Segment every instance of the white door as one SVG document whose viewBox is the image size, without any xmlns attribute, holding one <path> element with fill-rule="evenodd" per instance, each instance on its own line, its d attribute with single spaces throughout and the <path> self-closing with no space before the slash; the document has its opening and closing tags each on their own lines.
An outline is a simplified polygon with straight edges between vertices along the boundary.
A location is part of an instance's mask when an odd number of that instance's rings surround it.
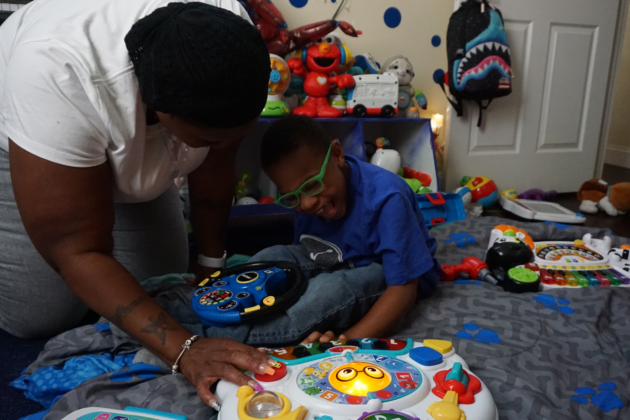
<svg viewBox="0 0 630 420">
<path fill-rule="evenodd" d="M 511 52 L 512 67 L 514 75 L 512 95 L 495 100 L 483 114 L 482 128 L 477 129 L 478 109 L 477 103 L 465 101 L 464 117 L 458 118 L 454 112 L 449 112 L 446 136 L 449 140 L 447 155 L 447 191 L 453 191 L 463 176 L 485 175 L 495 180 L 500 191 L 510 188 L 520 192 L 533 188 L 563 192 L 576 191 L 582 183 L 594 175 L 613 46 L 619 0 L 496 0 L 491 2 L 502 11 Z"/>
</svg>

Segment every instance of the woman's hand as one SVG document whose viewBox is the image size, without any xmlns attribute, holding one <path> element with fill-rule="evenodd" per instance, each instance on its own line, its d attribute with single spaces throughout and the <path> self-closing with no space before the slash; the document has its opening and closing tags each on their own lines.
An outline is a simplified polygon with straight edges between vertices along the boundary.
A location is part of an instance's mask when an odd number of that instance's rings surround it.
<svg viewBox="0 0 630 420">
<path fill-rule="evenodd" d="M 182 357 L 179 364 L 184 375 L 197 389 L 198 396 L 203 402 L 216 409 L 218 404 L 215 396 L 211 393 L 209 388 L 221 378 L 239 386 L 246 385 L 256 388 L 257 382 L 237 369 L 239 367 L 259 374 L 274 373 L 272 367 L 277 363 L 265 353 L 230 339 L 220 338 L 199 338 Z"/>
<path fill-rule="evenodd" d="M 309 335 L 306 339 L 302 341 L 301 345 L 308 344 L 319 341 L 321 343 L 332 341 L 336 339 L 334 332 L 330 331 L 323 334 L 319 332 L 315 331 Z M 340 340 L 345 340 L 346 336 L 342 334 L 337 338 Z"/>
</svg>

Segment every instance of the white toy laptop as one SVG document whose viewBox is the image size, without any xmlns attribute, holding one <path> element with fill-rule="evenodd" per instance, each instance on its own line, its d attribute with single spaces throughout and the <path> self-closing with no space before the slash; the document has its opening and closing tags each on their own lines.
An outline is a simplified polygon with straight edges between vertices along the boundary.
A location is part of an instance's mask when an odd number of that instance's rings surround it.
<svg viewBox="0 0 630 420">
<path fill-rule="evenodd" d="M 534 220 L 547 221 L 562 223 L 583 223 L 587 220 L 582 214 L 575 213 L 556 203 L 532 200 L 518 199 L 500 196 L 500 204 L 506 210 L 526 219 Z"/>
</svg>

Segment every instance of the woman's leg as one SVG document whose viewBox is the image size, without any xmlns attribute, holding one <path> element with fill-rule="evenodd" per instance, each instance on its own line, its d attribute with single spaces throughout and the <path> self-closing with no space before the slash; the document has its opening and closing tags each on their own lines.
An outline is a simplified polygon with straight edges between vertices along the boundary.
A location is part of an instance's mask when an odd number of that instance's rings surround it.
<svg viewBox="0 0 630 420">
<path fill-rule="evenodd" d="M 10 178 L 8 153 L 0 149 L 0 327 L 13 335 L 26 338 L 54 335 L 75 326 L 87 312 L 88 308 L 72 292 L 56 272 L 50 268 L 33 246 L 24 229 L 15 201 Z M 188 253 L 185 228 L 177 190 L 173 188 L 161 197 L 149 203 L 116 205 L 116 222 L 113 234 L 115 242 L 114 255 L 139 281 L 152 276 L 185 271 L 187 267 Z"/>
<path fill-rule="evenodd" d="M 115 204 L 116 220 L 113 233 L 115 242 L 113 255 L 139 282 L 148 278 L 176 273 L 186 273 L 188 269 L 189 256 L 187 235 L 180 196 L 177 189 L 174 185 L 160 197 L 150 202 L 133 204 Z"/>
</svg>

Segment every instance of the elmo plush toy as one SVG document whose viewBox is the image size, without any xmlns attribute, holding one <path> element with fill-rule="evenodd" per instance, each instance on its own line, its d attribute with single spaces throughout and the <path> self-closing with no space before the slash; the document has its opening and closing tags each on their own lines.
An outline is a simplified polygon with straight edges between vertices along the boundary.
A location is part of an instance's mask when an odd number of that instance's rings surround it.
<svg viewBox="0 0 630 420">
<path fill-rule="evenodd" d="M 330 106 L 328 102 L 328 95 L 332 83 L 342 90 L 354 86 L 355 80 L 351 75 L 329 76 L 329 74 L 337 70 L 339 66 L 345 64 L 347 52 L 341 50 L 338 45 L 323 42 L 319 44 L 311 46 L 302 53 L 302 58 L 291 58 L 287 63 L 293 73 L 306 79 L 303 87 L 308 97 L 304 105 L 293 110 L 293 114 L 306 115 L 312 118 L 316 117 L 323 118 L 333 118 L 340 117 L 344 114 L 344 110 Z"/>
</svg>

